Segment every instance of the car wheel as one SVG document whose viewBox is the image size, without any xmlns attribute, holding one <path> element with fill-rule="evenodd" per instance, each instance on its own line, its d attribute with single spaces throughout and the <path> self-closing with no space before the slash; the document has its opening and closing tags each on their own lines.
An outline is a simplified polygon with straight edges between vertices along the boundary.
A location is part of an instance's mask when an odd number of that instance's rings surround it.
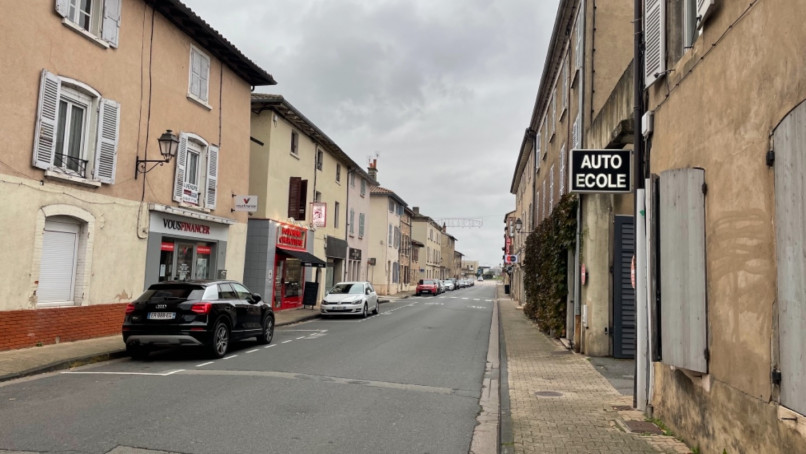
<svg viewBox="0 0 806 454">
<path fill-rule="evenodd" d="M 228 324 L 222 320 L 218 320 L 216 324 L 213 333 L 212 340 L 209 346 L 210 352 L 215 358 L 220 358 L 224 357 L 227 351 L 230 339 L 230 334 Z"/>
<path fill-rule="evenodd" d="M 273 338 L 274 330 L 274 319 L 268 314 L 264 319 L 263 326 L 263 330 L 261 334 L 257 339 L 259 344 L 264 345 L 270 344 Z"/>
<path fill-rule="evenodd" d="M 378 315 L 380 312 L 380 307 L 379 302 L 376 301 L 376 305 L 373 311 L 374 316 L 375 315 Z"/>
<path fill-rule="evenodd" d="M 366 302 L 365 302 L 363 306 L 362 316 L 363 318 L 367 318 L 368 316 L 368 306 Z"/>
<path fill-rule="evenodd" d="M 126 350 L 127 354 L 134 360 L 144 360 L 148 358 L 149 353 L 149 349 L 140 345 L 127 345 Z"/>
</svg>

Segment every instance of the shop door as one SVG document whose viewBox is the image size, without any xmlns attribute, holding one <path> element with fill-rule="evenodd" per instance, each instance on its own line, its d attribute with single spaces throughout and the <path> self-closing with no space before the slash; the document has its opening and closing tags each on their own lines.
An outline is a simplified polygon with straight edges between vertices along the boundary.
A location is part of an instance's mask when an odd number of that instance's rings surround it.
<svg viewBox="0 0 806 454">
<path fill-rule="evenodd" d="M 636 346 L 636 324 L 635 293 L 631 281 L 631 265 L 635 247 L 635 230 L 632 216 L 615 216 L 613 272 L 613 357 L 618 358 L 634 358 Z"/>
<path fill-rule="evenodd" d="M 274 308 L 280 308 L 282 304 L 283 294 L 284 267 L 285 263 L 285 259 L 277 259 L 276 262 L 274 277 Z"/>
<path fill-rule="evenodd" d="M 182 281 L 188 280 L 192 278 L 194 265 L 194 254 L 195 244 L 193 243 L 177 242 L 176 267 L 176 279 Z"/>
</svg>

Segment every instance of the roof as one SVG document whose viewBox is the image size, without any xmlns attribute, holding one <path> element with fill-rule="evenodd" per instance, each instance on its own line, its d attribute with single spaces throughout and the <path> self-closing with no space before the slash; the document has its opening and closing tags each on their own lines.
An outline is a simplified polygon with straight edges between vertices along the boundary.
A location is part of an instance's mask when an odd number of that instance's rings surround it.
<svg viewBox="0 0 806 454">
<path fill-rule="evenodd" d="M 281 95 L 275 94 L 265 94 L 253 93 L 251 99 L 252 111 L 258 115 L 265 110 L 270 109 L 276 112 L 319 145 L 339 160 L 343 162 L 352 170 L 358 173 L 372 185 L 377 184 L 369 175 L 365 170 L 356 163 L 330 138 L 311 121 Z"/>
<path fill-rule="evenodd" d="M 403 205 L 407 206 L 406 202 L 399 197 L 396 193 L 389 189 L 377 186 L 370 188 L 370 196 L 384 196 L 391 197 L 395 199 Z"/>
<path fill-rule="evenodd" d="M 256 86 L 273 85 L 277 83 L 272 76 L 245 56 L 231 43 L 179 0 L 144 0 L 144 2 L 152 7 L 203 47 L 251 85 Z"/>
</svg>

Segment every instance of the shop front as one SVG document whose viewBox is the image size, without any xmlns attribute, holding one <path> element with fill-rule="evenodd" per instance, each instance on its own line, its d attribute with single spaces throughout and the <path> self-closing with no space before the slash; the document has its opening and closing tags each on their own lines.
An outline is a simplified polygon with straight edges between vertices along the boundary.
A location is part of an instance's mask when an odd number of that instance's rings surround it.
<svg viewBox="0 0 806 454">
<path fill-rule="evenodd" d="M 311 303 L 315 304 L 318 287 L 318 272 L 316 278 L 313 272 L 306 273 L 306 268 L 321 268 L 326 266 L 325 262 L 308 252 L 308 229 L 294 225 L 284 224 L 278 224 L 276 228 L 276 239 L 274 260 L 272 297 L 273 307 L 277 310 L 291 309 L 301 307 L 306 300 L 305 295 L 307 291 L 313 298 Z"/>
<path fill-rule="evenodd" d="M 154 283 L 171 280 L 211 279 L 226 278 L 225 256 L 230 220 L 210 216 L 208 220 L 181 216 L 180 214 L 151 211 L 146 261 L 146 287 Z"/>
</svg>

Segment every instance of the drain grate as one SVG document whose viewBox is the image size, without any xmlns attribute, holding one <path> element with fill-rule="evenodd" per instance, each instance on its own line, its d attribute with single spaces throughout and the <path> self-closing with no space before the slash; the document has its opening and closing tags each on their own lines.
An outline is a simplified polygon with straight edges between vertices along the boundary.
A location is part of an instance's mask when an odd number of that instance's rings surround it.
<svg viewBox="0 0 806 454">
<path fill-rule="evenodd" d="M 535 392 L 535 395 L 539 397 L 562 397 L 563 395 L 562 393 L 554 391 L 538 391 L 540 392 Z"/>
<path fill-rule="evenodd" d="M 625 422 L 631 432 L 638 433 L 645 433 L 662 435 L 664 433 L 657 426 L 650 422 L 629 420 Z"/>
<path fill-rule="evenodd" d="M 613 406 L 613 410 L 614 409 L 618 411 L 628 411 L 633 410 L 633 407 L 628 405 L 620 405 L 618 406 Z"/>
</svg>

